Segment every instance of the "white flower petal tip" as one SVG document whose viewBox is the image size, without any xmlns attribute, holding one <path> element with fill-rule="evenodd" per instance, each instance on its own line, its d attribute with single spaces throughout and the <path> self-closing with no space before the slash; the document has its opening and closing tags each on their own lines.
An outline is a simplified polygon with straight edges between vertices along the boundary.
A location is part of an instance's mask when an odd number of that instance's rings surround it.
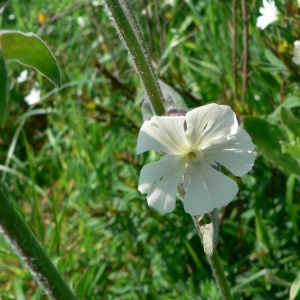
<svg viewBox="0 0 300 300">
<path fill-rule="evenodd" d="M 199 167 L 194 167 L 193 174 L 190 179 L 184 201 L 184 208 L 186 212 L 194 216 L 197 215 L 202 215 L 206 213 L 210 213 L 214 208 L 219 208 L 224 206 L 228 204 L 236 195 L 238 191 L 238 187 L 236 182 L 228 177 L 219 172 L 215 170 L 208 164 L 203 164 L 200 169 Z"/>
<path fill-rule="evenodd" d="M 296 65 L 300 65 L 300 40 L 296 40 L 294 43 L 294 51 L 292 60 Z"/>
<path fill-rule="evenodd" d="M 39 103 L 41 99 L 40 100 L 40 96 L 41 92 L 40 89 L 36 88 L 33 88 L 28 95 L 24 98 L 25 102 L 29 105 L 33 105 Z"/>
<path fill-rule="evenodd" d="M 277 20 L 278 20 L 278 11 L 274 1 L 270 0 L 263 0 L 263 8 L 262 6 L 259 10 L 261 14 L 262 15 L 258 17 L 257 20 L 256 26 L 262 30 L 263 30 L 269 25 Z"/>
<path fill-rule="evenodd" d="M 16 80 L 18 83 L 22 83 L 26 81 L 28 76 L 28 72 L 27 70 L 23 70 L 17 78 Z"/>
<path fill-rule="evenodd" d="M 234 198 L 238 191 L 236 182 L 213 168 L 217 164 L 221 164 L 236 176 L 242 176 L 251 170 L 254 164 L 255 156 L 253 152 L 254 146 L 248 133 L 238 126 L 235 114 L 229 106 L 210 104 L 190 111 L 183 117 L 154 117 L 143 124 L 138 137 L 137 152 L 141 153 L 150 150 L 156 150 L 166 153 L 159 161 L 145 165 L 141 171 L 138 190 L 142 193 L 147 195 L 147 201 L 149 205 L 163 212 L 170 212 L 174 210 L 176 205 L 176 193 L 179 183 L 183 181 L 184 191 L 183 202 L 185 211 L 193 216 L 211 212 L 215 208 L 219 208 L 226 205 Z"/>
</svg>

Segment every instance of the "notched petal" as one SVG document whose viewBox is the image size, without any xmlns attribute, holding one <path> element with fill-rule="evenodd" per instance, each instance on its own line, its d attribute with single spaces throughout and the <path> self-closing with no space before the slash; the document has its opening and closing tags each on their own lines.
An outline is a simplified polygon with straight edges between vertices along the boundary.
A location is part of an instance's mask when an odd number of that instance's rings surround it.
<svg viewBox="0 0 300 300">
<path fill-rule="evenodd" d="M 206 159 L 219 163 L 225 167 L 236 176 L 242 176 L 251 170 L 254 164 L 255 156 L 253 152 L 254 146 L 248 133 L 243 129 L 239 127 L 237 134 L 233 136 L 228 137 L 226 141 L 220 139 L 218 143 L 212 144 L 207 147 L 204 151 Z"/>
<path fill-rule="evenodd" d="M 190 177 L 189 183 L 186 194 L 184 200 L 184 208 L 186 212 L 194 216 L 196 215 L 200 215 L 211 212 L 215 208 L 219 208 L 224 206 L 228 204 L 234 198 L 238 191 L 238 187 L 235 181 L 215 170 L 211 166 L 205 162 L 194 166 L 193 168 L 193 172 Z"/>
<path fill-rule="evenodd" d="M 171 117 L 161 117 L 153 116 L 150 122 L 152 126 L 155 126 L 165 133 L 173 143 L 173 144 L 177 146 L 177 150 L 175 150 L 175 148 L 173 153 L 180 152 L 181 147 L 186 144 L 186 138 L 184 132 L 184 124 L 186 119 L 185 116 Z"/>
<path fill-rule="evenodd" d="M 139 154 L 150 150 L 154 150 L 163 152 L 167 153 L 171 153 L 177 149 L 177 146 L 161 129 L 154 126 L 149 122 L 151 121 L 146 121 L 142 126 L 139 133 L 138 137 L 137 146 L 137 154 Z"/>
<path fill-rule="evenodd" d="M 215 104 L 210 104 L 208 105 L 202 106 L 192 110 L 187 113 L 186 118 L 187 128 L 186 133 L 188 137 L 189 141 L 192 146 L 196 144 L 201 136 L 204 129 L 211 120 L 213 119 L 222 112 L 222 111 L 219 105 Z"/>
<path fill-rule="evenodd" d="M 186 166 L 182 162 L 179 156 L 173 155 L 167 155 L 162 157 L 160 161 L 144 166 L 141 172 L 139 184 L 139 188 L 138 188 L 141 193 L 147 193 L 147 199 L 149 206 L 153 207 L 161 211 L 166 212 L 171 212 L 175 208 L 176 200 L 176 195 L 177 187 L 182 175 L 185 171 Z"/>
</svg>

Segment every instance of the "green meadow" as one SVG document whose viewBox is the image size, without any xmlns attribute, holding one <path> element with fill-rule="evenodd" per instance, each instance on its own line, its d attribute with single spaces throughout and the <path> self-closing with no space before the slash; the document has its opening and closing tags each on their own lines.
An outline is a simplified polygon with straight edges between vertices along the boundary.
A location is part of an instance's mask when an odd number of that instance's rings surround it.
<svg viewBox="0 0 300 300">
<path fill-rule="evenodd" d="M 148 207 L 146 197 L 137 190 L 140 171 L 145 164 L 158 160 L 162 156 L 154 150 L 141 155 L 136 154 L 137 137 L 143 122 L 142 108 L 145 92 L 131 58 L 122 44 L 100 1 L 7 0 L 0 2 L 0 29 L 35 33 L 47 44 L 56 57 L 62 76 L 62 89 L 56 89 L 49 80 L 31 68 L 14 62 L 7 63 L 9 75 L 9 101 L 7 118 L 0 135 L 0 179 L 3 190 L 35 235 L 55 265 L 80 299 L 130 300 L 141 299 L 217 300 L 221 298 L 208 261 L 190 215 L 184 211 L 182 203 L 178 199 L 175 212 L 164 214 Z M 189 109 L 212 103 L 232 106 L 240 125 L 248 131 L 255 146 L 256 161 L 252 170 L 241 178 L 233 176 L 224 168 L 224 173 L 236 181 L 240 191 L 229 205 L 220 209 L 220 234 L 217 249 L 233 294 L 233 299 L 300 299 L 300 220 L 300 66 L 293 62 L 294 43 L 299 37 L 300 16 L 296 1 L 275 1 L 281 17 L 263 30 L 255 27 L 262 1 L 178 0 L 132 0 L 132 7 L 141 29 L 155 70 L 159 78 L 181 95 Z M 0 234 L 0 299 L 34 300 L 48 299 L 9 243 Z M 41 91 L 41 101 L 34 105 L 29 105 L 23 100 L 36 85 Z M 26 81 L 19 82 L 20 72 L 28 70 Z"/>
</svg>

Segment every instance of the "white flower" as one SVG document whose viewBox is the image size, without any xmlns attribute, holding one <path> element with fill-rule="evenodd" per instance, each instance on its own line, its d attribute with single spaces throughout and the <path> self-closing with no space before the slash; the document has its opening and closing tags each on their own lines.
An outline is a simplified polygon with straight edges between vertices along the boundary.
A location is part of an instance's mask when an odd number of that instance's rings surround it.
<svg viewBox="0 0 300 300">
<path fill-rule="evenodd" d="M 16 19 L 16 16 L 14 14 L 10 14 L 8 17 L 8 19 L 12 21 Z"/>
<path fill-rule="evenodd" d="M 81 16 L 80 15 L 77 19 L 77 21 L 78 25 L 82 28 L 84 28 L 86 24 L 85 18 Z"/>
<path fill-rule="evenodd" d="M 236 176 L 241 176 L 250 171 L 254 165 L 255 156 L 252 152 L 254 148 L 250 136 L 243 129 L 239 127 L 234 113 L 230 107 L 214 104 L 210 104 L 190 111 L 185 116 L 171 117 L 161 117 L 155 116 L 143 124 L 138 137 L 137 152 L 139 154 L 152 149 L 166 153 L 158 162 L 154 162 L 144 166 L 141 171 L 138 190 L 142 193 L 147 195 L 148 205 L 164 212 L 170 212 L 174 210 L 176 203 L 176 192 L 179 183 L 182 179 L 186 192 L 183 202 L 185 211 L 192 215 L 200 215 L 211 212 L 214 208 L 218 208 L 227 205 L 237 193 L 238 189 L 236 182 L 213 168 L 218 163 L 223 165 Z"/>
<path fill-rule="evenodd" d="M 294 51 L 292 60 L 296 65 L 300 65 L 300 40 L 296 40 L 294 43 Z"/>
<path fill-rule="evenodd" d="M 263 30 L 264 29 L 269 25 L 278 19 L 278 11 L 275 5 L 275 2 L 271 0 L 263 0 L 263 8 L 262 6 L 259 10 L 262 16 L 257 17 L 257 21 L 256 26 L 261 29 Z"/>
<path fill-rule="evenodd" d="M 101 5 L 101 1 L 96 0 L 91 2 L 94 7 L 100 6 Z"/>
<path fill-rule="evenodd" d="M 41 92 L 39 88 L 40 87 L 34 87 L 26 97 L 24 98 L 25 102 L 27 102 L 28 105 L 33 105 L 39 102 L 40 102 L 40 96 Z"/>
<path fill-rule="evenodd" d="M 28 72 L 27 70 L 23 70 L 20 74 L 16 79 L 17 82 L 20 83 L 24 82 L 26 81 L 28 76 Z"/>
</svg>

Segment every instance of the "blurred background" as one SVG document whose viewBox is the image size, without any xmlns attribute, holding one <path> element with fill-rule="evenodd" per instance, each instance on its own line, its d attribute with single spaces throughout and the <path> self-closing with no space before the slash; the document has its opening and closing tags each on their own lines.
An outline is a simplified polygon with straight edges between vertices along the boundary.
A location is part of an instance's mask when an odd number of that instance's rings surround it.
<svg viewBox="0 0 300 300">
<path fill-rule="evenodd" d="M 8 64 L 10 88 L 8 117 L 0 136 L 0 178 L 7 194 L 44 247 L 53 261 L 81 299 L 220 299 L 212 273 L 191 218 L 178 200 L 176 210 L 170 214 L 162 214 L 149 208 L 144 197 L 137 190 L 139 174 L 144 164 L 159 158 L 159 154 L 152 152 L 136 156 L 136 143 L 138 132 L 143 121 L 141 111 L 144 91 L 132 63 L 100 1 L 1 0 L 0 5 L 0 28 L 34 33 L 43 39 L 55 54 L 62 73 L 63 87 L 58 92 L 48 80 L 33 70 L 14 62 Z M 170 0 L 133 0 L 132 4 L 159 78 L 172 87 L 182 96 L 190 109 L 209 103 L 230 105 L 250 134 L 256 146 L 257 159 L 253 170 L 242 178 L 233 177 L 241 188 L 234 201 L 220 211 L 220 235 L 218 250 L 236 299 L 288 299 L 291 285 L 299 273 L 300 266 L 299 223 L 300 200 L 299 169 L 299 137 L 287 121 L 299 122 L 300 102 L 299 67 L 292 63 L 293 43 L 299 36 L 300 20 L 296 1 L 275 1 L 283 18 L 262 31 L 255 26 L 262 1 Z M 0 235 L 0 295 L 5 299 L 47 299 L 6 241 Z M 27 96 L 35 90 L 35 101 Z"/>
</svg>

